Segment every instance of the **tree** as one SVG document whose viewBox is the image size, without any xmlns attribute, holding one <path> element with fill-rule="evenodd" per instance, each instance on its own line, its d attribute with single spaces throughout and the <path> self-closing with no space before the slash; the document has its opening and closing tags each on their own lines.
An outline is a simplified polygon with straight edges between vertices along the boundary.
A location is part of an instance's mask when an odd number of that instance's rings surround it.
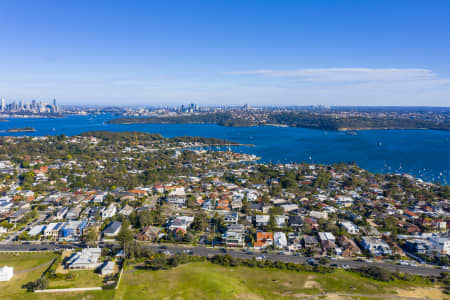
<svg viewBox="0 0 450 300">
<path fill-rule="evenodd" d="M 151 212 L 149 211 L 143 211 L 138 214 L 139 226 L 141 226 L 141 227 L 153 224 L 153 217 Z"/>
<path fill-rule="evenodd" d="M 204 214 L 200 214 L 196 216 L 195 217 L 193 222 L 191 225 L 191 229 L 197 232 L 203 232 L 206 228 L 208 224 L 208 219 L 206 215 Z"/>
<path fill-rule="evenodd" d="M 97 232 L 94 228 L 90 228 L 88 231 L 83 234 L 82 238 L 82 242 L 89 246 L 90 247 L 94 247 L 96 244 L 98 240 L 98 236 Z"/>
<path fill-rule="evenodd" d="M 128 222 L 124 222 L 121 227 L 121 229 L 119 233 L 116 238 L 120 243 L 122 247 L 125 247 L 126 246 L 134 240 L 134 236 L 132 231 L 129 228 L 129 224 L 126 223 Z"/>
<path fill-rule="evenodd" d="M 269 231 L 273 231 L 276 227 L 276 225 L 275 218 L 273 214 L 271 214 L 268 222 L 267 228 Z"/>
<path fill-rule="evenodd" d="M 325 257 L 321 257 L 318 262 L 320 262 L 318 263 L 324 265 L 327 264 L 329 261 L 329 259 Z"/>
</svg>

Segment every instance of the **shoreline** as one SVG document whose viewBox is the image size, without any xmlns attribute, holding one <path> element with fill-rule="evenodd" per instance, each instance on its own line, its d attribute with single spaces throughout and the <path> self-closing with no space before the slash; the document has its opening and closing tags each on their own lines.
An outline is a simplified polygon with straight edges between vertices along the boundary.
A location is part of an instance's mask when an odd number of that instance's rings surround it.
<svg viewBox="0 0 450 300">
<path fill-rule="evenodd" d="M 229 127 L 236 128 L 240 127 L 244 128 L 269 126 L 273 127 L 284 128 L 298 128 L 318 130 L 339 132 L 358 131 L 386 130 L 429 130 L 446 131 L 450 131 L 450 130 L 435 128 L 418 127 L 416 128 L 394 127 L 378 127 L 380 128 L 372 127 L 359 127 L 355 128 L 351 127 L 341 127 L 333 129 L 325 128 L 311 127 L 291 126 L 286 124 L 266 123 L 260 123 L 241 126 L 223 125 L 218 123 L 192 122 L 184 122 L 180 123 L 174 122 L 119 122 L 110 122 L 115 119 L 113 119 L 106 121 L 107 124 L 116 125 L 134 125 L 153 124 L 168 125 L 172 125 L 207 124 L 211 124 L 223 127 Z"/>
</svg>

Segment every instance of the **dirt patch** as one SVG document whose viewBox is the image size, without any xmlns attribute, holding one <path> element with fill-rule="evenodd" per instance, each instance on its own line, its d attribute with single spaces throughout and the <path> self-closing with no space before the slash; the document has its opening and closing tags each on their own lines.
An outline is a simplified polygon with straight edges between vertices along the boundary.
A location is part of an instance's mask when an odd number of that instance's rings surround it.
<svg viewBox="0 0 450 300">
<path fill-rule="evenodd" d="M 344 296 L 332 294 L 331 295 L 327 295 L 322 299 L 331 300 L 350 300 L 355 298 L 353 298 L 348 296 Z"/>
<path fill-rule="evenodd" d="M 441 288 L 439 287 L 421 287 L 423 288 L 403 289 L 396 289 L 395 291 L 399 296 L 406 297 L 421 297 L 425 299 L 431 299 L 435 300 L 448 299 L 448 296 L 444 294 Z"/>
<path fill-rule="evenodd" d="M 264 299 L 264 298 L 258 295 L 251 293 L 243 293 L 239 294 L 234 297 L 235 299 L 250 300 L 260 300 Z"/>
<path fill-rule="evenodd" d="M 57 266 L 56 270 L 54 271 L 58 274 L 66 274 L 70 271 L 69 270 L 64 268 L 64 265 L 63 265 L 67 258 L 71 256 L 73 252 L 71 251 L 63 251 L 62 255 L 61 256 L 61 264 Z"/>
<path fill-rule="evenodd" d="M 304 282 L 303 288 L 307 289 L 311 289 L 315 288 L 320 289 L 321 285 L 316 281 L 313 279 L 316 279 L 312 276 L 308 276 L 306 279 L 305 284 Z"/>
</svg>

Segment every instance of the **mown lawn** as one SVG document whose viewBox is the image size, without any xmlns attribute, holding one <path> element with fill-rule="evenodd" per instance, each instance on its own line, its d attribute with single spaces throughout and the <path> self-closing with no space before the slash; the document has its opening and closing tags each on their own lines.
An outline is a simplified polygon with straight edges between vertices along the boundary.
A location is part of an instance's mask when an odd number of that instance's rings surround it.
<svg viewBox="0 0 450 300">
<path fill-rule="evenodd" d="M 73 279 L 66 279 L 67 274 L 61 274 L 62 278 L 53 279 L 49 279 L 49 289 L 73 288 L 92 287 L 100 287 L 104 284 L 102 278 L 96 273 L 92 270 L 85 270 L 81 271 L 69 271 L 73 275 Z"/>
<path fill-rule="evenodd" d="M 301 273 L 271 269 L 264 269 L 241 267 L 224 267 L 207 263 L 192 263 L 164 271 L 153 271 L 139 270 L 129 273 L 124 273 L 120 287 L 116 294 L 116 299 L 297 299 L 308 295 L 326 292 L 333 292 L 374 295 L 383 294 L 394 294 L 394 288 L 404 288 L 422 286 L 429 286 L 425 281 L 411 282 L 396 282 L 384 283 L 364 278 L 352 273 L 341 270 L 331 274 Z"/>
</svg>

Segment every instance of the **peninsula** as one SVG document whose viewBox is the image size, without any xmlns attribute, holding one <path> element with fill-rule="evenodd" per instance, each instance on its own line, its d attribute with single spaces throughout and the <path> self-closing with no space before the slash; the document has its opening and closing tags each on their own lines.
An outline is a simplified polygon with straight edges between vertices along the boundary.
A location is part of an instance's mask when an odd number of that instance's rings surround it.
<svg viewBox="0 0 450 300">
<path fill-rule="evenodd" d="M 338 115 L 331 113 L 292 111 L 253 111 L 252 112 L 227 110 L 229 111 L 221 112 L 186 114 L 180 114 L 172 116 L 128 117 L 115 118 L 108 121 L 111 124 L 199 124 L 210 123 L 222 126 L 235 127 L 241 127 L 262 126 L 266 125 L 273 126 L 292 127 L 318 129 L 334 131 L 382 130 L 387 129 L 421 129 L 450 130 L 450 121 L 437 122 L 423 119 L 418 119 L 387 116 L 389 117 L 357 116 Z"/>
</svg>

